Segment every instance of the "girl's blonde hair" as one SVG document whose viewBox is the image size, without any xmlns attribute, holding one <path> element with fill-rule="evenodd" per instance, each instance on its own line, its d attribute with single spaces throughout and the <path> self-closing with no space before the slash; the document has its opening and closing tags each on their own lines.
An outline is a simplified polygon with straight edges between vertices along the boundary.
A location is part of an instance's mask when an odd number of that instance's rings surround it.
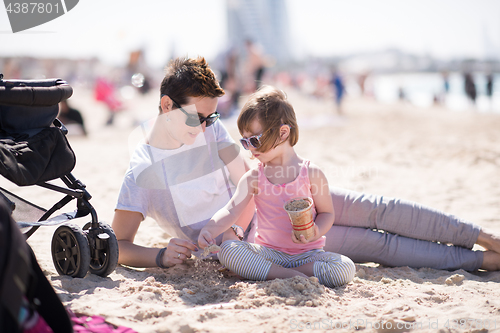
<svg viewBox="0 0 500 333">
<path fill-rule="evenodd" d="M 249 99 L 243 107 L 237 121 L 238 128 L 241 135 L 245 132 L 251 132 L 250 126 L 254 120 L 258 120 L 263 129 L 262 136 L 260 140 L 262 144 L 258 151 L 265 152 L 275 147 L 281 143 L 280 136 L 280 129 L 282 125 L 289 125 L 290 129 L 290 133 L 288 140 L 292 147 L 298 142 L 298 128 L 295 113 L 293 107 L 287 100 L 286 93 L 271 86 L 262 86 L 258 91 L 251 95 Z"/>
</svg>

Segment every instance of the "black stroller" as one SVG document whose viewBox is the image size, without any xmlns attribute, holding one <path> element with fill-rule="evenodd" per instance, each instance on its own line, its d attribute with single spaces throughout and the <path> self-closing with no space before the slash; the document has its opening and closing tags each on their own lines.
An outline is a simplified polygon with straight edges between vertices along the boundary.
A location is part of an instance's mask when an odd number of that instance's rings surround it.
<svg viewBox="0 0 500 333">
<path fill-rule="evenodd" d="M 63 198 L 47 210 L 36 205 L 0 187 L 0 196 L 10 205 L 14 219 L 22 230 L 27 239 L 41 226 L 62 224 L 55 230 L 51 244 L 52 258 L 58 274 L 74 277 L 83 277 L 89 272 L 105 277 L 115 270 L 118 260 L 118 243 L 115 235 L 110 226 L 98 220 L 97 213 L 90 203 L 91 196 L 87 191 L 84 184 L 75 178 L 71 173 L 76 163 L 76 157 L 66 137 L 67 128 L 56 118 L 59 110 L 58 103 L 69 98 L 74 90 L 66 82 L 60 79 L 34 80 L 4 80 L 0 73 L 0 174 L 18 186 L 28 186 L 35 185 L 64 194 Z M 76 198 L 76 211 L 52 216 L 60 209 Z M 92 220 L 82 228 L 73 223 L 67 223 L 72 219 L 90 215 Z M 48 182 L 60 178 L 66 187 Z"/>
</svg>

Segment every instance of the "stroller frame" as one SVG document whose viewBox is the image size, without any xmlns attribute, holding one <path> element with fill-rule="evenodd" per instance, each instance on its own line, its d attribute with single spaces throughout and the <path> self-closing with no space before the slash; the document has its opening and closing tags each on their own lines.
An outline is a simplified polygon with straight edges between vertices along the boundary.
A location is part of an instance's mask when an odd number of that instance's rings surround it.
<svg viewBox="0 0 500 333">
<path fill-rule="evenodd" d="M 16 222 L 20 228 L 30 228 L 23 234 L 27 238 L 33 235 L 40 226 L 61 224 L 54 233 L 51 246 L 53 263 L 59 274 L 75 277 L 84 277 L 88 272 L 102 276 L 107 276 L 116 268 L 118 260 L 118 244 L 115 234 L 109 225 L 98 220 L 97 212 L 90 203 L 91 195 L 86 189 L 86 185 L 72 175 L 73 164 L 70 171 L 57 176 L 27 184 L 19 184 L 11 179 L 10 180 L 19 186 L 34 185 L 66 195 L 47 210 L 40 207 L 0 187 L 0 196 L 8 202 L 14 214 L 17 202 L 25 208 L 41 211 L 43 215 L 35 222 Z M 29 107 L 55 105 L 71 96 L 72 90 L 66 82 L 59 79 L 53 79 L 37 81 L 4 81 L 0 73 L 0 112 L 3 106 L 14 107 L 28 94 L 31 98 Z M 64 207 L 74 199 L 77 199 L 77 210 L 71 213 L 64 213 L 51 218 L 54 213 Z M 68 132 L 65 126 L 54 116 L 50 128 L 54 127 L 62 133 L 70 152 L 74 155 L 65 137 Z M 81 229 L 77 224 L 67 222 L 75 218 L 85 217 L 90 214 L 92 220 Z M 57 178 L 61 179 L 66 187 L 47 182 Z M 48 89 L 52 91 L 44 95 L 40 93 Z M 54 95 L 56 89 L 56 99 L 46 97 Z M 0 130 L 5 131 L 0 120 Z M 21 138 L 26 139 L 26 132 Z M 14 138 L 15 144 L 19 142 Z M 24 140 L 21 144 L 25 144 Z"/>
</svg>

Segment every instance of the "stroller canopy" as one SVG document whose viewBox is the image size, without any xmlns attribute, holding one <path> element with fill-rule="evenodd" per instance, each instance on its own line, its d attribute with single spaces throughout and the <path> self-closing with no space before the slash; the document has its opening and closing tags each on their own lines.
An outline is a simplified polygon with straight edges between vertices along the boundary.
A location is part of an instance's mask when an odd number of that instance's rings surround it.
<svg viewBox="0 0 500 333">
<path fill-rule="evenodd" d="M 61 79 L 31 80 L 2 80 L 0 77 L 0 129 L 3 135 L 26 133 L 30 136 L 38 132 L 43 128 L 50 127 L 57 116 L 59 110 L 58 103 L 71 97 L 73 91 L 71 86 Z"/>
<path fill-rule="evenodd" d="M 65 136 L 59 128 L 52 126 L 59 112 L 59 102 L 69 98 L 72 94 L 72 88 L 64 81 L 60 79 L 34 80 L 3 80 L 0 74 L 0 174 L 20 186 L 31 185 L 60 177 L 74 169 L 76 158 Z"/>
<path fill-rule="evenodd" d="M 29 80 L 0 80 L 0 104 L 11 105 L 38 106 L 51 106 L 56 104 L 71 97 L 73 91 L 71 86 L 61 79 Z"/>
</svg>

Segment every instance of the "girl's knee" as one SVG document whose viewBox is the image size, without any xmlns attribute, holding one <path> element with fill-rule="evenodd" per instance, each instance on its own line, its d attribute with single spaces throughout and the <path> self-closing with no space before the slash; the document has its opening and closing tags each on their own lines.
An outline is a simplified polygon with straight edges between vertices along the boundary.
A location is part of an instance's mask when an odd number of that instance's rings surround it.
<svg viewBox="0 0 500 333">
<path fill-rule="evenodd" d="M 237 240 L 229 240 L 223 242 L 220 247 L 220 251 L 217 254 L 218 257 L 220 262 L 224 265 L 226 265 L 228 261 L 229 260 L 238 254 L 242 249 L 247 247 L 245 242 Z"/>
<path fill-rule="evenodd" d="M 271 266 L 271 262 L 270 262 L 256 252 L 254 245 L 243 241 L 231 240 L 231 241 L 222 242 L 220 251 L 218 252 L 218 256 L 220 263 L 233 272 L 245 278 L 253 280 L 265 280 Z"/>
<path fill-rule="evenodd" d="M 318 278 L 320 282 L 326 286 L 331 287 L 338 287 L 347 284 L 353 280 L 356 272 L 356 268 L 354 263 L 350 258 L 340 255 L 336 260 L 316 261 L 314 269 L 314 275 Z"/>
<path fill-rule="evenodd" d="M 345 256 L 341 255 L 343 265 L 346 272 L 346 282 L 343 284 L 346 284 L 350 282 L 354 279 L 356 272 L 356 267 L 353 261 L 349 258 Z"/>
<path fill-rule="evenodd" d="M 218 253 L 224 252 L 233 251 L 237 249 L 242 247 L 246 247 L 247 242 L 236 240 L 229 240 L 222 242 L 220 246 L 220 250 Z"/>
</svg>

